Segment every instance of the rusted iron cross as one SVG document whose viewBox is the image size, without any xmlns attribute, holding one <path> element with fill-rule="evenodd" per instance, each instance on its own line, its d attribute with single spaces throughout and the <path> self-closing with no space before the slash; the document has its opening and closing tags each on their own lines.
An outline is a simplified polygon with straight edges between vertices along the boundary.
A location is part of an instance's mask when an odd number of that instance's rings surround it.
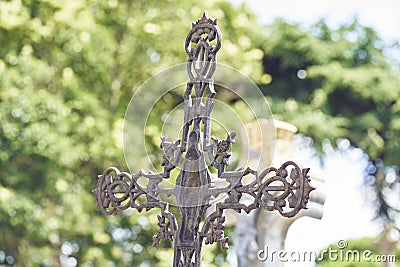
<svg viewBox="0 0 400 267">
<path fill-rule="evenodd" d="M 184 44 L 188 55 L 187 70 L 189 78 L 183 98 L 185 102 L 184 120 L 181 140 L 169 141 L 167 137 L 161 137 L 161 147 L 164 151 L 162 164 L 164 171 L 160 173 L 147 173 L 140 171 L 135 174 L 120 171 L 114 167 L 107 168 L 100 176 L 95 191 L 98 207 L 107 215 L 114 214 L 118 211 L 133 208 L 139 211 L 160 208 L 161 214 L 158 218 L 159 232 L 153 236 L 153 246 L 158 245 L 161 239 L 174 240 L 174 250 L 173 267 L 201 267 L 201 251 L 204 240 L 206 244 L 220 243 L 221 247 L 226 248 L 228 240 L 224 235 L 224 209 L 231 209 L 237 212 L 245 211 L 247 213 L 254 209 L 263 208 L 269 211 L 277 210 L 284 217 L 294 217 L 301 209 L 305 209 L 310 193 L 314 189 L 309 183 L 308 169 L 301 169 L 295 162 L 288 161 L 278 168 L 270 167 L 260 173 L 249 168 L 232 171 L 224 171 L 229 162 L 231 145 L 235 142 L 236 132 L 230 132 L 225 140 L 211 137 L 211 114 L 216 93 L 214 89 L 212 76 L 216 69 L 216 55 L 221 46 L 221 33 L 216 19 L 210 19 L 205 12 L 203 17 L 193 24 Z M 213 185 L 211 174 L 205 160 L 206 155 L 211 163 L 218 171 L 218 177 L 225 180 L 229 185 L 223 188 L 217 188 Z M 174 215 L 168 211 L 168 204 L 160 199 L 162 194 L 176 197 L 180 224 L 178 224 Z M 170 172 L 177 166 L 181 168 L 174 188 L 165 189 L 158 185 L 165 179 L 170 178 Z M 226 194 L 225 199 L 216 204 L 215 211 L 206 216 L 206 211 L 211 205 L 211 200 L 222 194 Z M 242 183 L 242 178 L 247 175 L 254 175 L 253 181 L 246 184 Z M 247 204 L 239 202 L 244 194 L 253 201 Z M 141 186 L 138 182 L 139 178 L 149 179 L 147 186 Z M 139 197 L 144 195 L 146 201 L 139 201 Z M 204 218 L 204 223 L 200 226 Z"/>
</svg>

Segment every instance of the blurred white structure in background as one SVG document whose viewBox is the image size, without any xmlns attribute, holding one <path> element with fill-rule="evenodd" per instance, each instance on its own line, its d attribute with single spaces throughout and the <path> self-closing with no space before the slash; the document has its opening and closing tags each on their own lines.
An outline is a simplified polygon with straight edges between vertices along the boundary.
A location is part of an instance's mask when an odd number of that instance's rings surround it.
<svg viewBox="0 0 400 267">
<path fill-rule="evenodd" d="M 315 177 L 315 173 L 310 171 L 312 185 L 317 189 L 311 192 L 307 210 L 303 210 L 296 216 L 292 218 L 286 218 L 281 216 L 277 213 L 267 212 L 262 209 L 253 211 L 249 214 L 242 213 L 237 215 L 236 224 L 233 237 L 234 251 L 236 255 L 236 260 L 230 264 L 240 267 L 249 267 L 282 266 L 285 264 L 278 260 L 276 256 L 272 262 L 270 258 L 262 261 L 257 258 L 257 254 L 259 250 L 264 250 L 267 246 L 269 252 L 275 251 L 278 252 L 285 248 L 285 240 L 289 227 L 300 217 L 307 216 L 317 219 L 321 219 L 323 214 L 323 207 L 325 200 L 324 180 L 320 177 Z M 295 126 L 285 122 L 276 120 L 259 120 L 247 124 L 246 128 L 249 134 L 249 144 L 251 144 L 249 155 L 250 159 L 250 165 L 259 170 L 264 169 L 272 164 L 272 166 L 279 166 L 282 162 L 292 159 L 292 140 L 297 130 Z M 275 126 L 275 133 L 270 133 L 271 123 Z M 230 217 L 234 214 L 226 214 Z"/>
</svg>

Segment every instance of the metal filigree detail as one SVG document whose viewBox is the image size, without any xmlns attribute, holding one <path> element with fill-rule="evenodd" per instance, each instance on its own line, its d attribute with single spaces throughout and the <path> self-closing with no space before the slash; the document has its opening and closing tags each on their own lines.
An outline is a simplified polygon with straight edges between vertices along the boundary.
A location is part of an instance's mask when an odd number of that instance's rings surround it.
<svg viewBox="0 0 400 267">
<path fill-rule="evenodd" d="M 309 183 L 308 169 L 301 169 L 295 162 L 288 161 L 279 168 L 270 167 L 260 173 L 249 168 L 226 172 L 225 168 L 229 163 L 231 145 L 235 142 L 236 132 L 230 132 L 226 139 L 211 137 L 210 119 L 216 93 L 214 89 L 212 76 L 216 68 L 216 54 L 221 46 L 221 35 L 216 19 L 210 19 L 205 12 L 203 17 L 193 23 L 185 43 L 185 49 L 188 56 L 187 69 L 189 78 L 184 95 L 185 107 L 182 139 L 171 142 L 166 136 L 162 137 L 160 147 L 163 151 L 162 165 L 165 170 L 161 173 L 147 173 L 140 171 L 136 174 L 121 172 L 115 167 L 107 168 L 99 178 L 95 193 L 98 208 L 107 215 L 115 214 L 120 210 L 131 208 L 141 211 L 159 208 L 161 213 L 158 217 L 159 231 L 153 236 L 153 246 L 158 245 L 162 239 L 174 241 L 173 267 L 199 267 L 201 263 L 201 249 L 204 240 L 206 244 L 218 243 L 225 249 L 228 245 L 228 238 L 224 236 L 224 210 L 229 209 L 239 212 L 244 211 L 248 213 L 254 209 L 264 208 L 269 211 L 278 211 L 282 216 L 293 217 L 302 209 L 306 208 L 310 192 L 314 189 Z M 211 175 L 205 161 L 206 155 L 214 167 L 218 168 L 218 177 L 227 181 L 229 185 L 224 188 L 215 188 L 211 182 Z M 179 226 L 174 215 L 168 211 L 168 204 L 161 200 L 160 194 L 176 197 L 180 219 Z M 178 165 L 182 167 L 176 181 L 175 188 L 163 189 L 159 185 L 164 179 L 170 177 L 170 172 Z M 200 224 L 212 199 L 221 194 L 226 194 L 225 200 L 216 204 L 216 210 L 206 217 L 200 230 Z M 254 180 L 249 184 L 242 184 L 242 177 L 253 174 Z M 252 201 L 246 204 L 239 202 L 245 194 Z M 147 186 L 141 186 L 138 181 L 140 177 L 148 180 Z"/>
<path fill-rule="evenodd" d="M 161 239 L 165 239 L 171 241 L 173 241 L 173 237 L 175 233 L 176 229 L 176 224 L 172 224 L 174 223 L 174 218 L 171 214 L 167 214 L 164 212 L 161 216 L 157 216 L 158 220 L 158 224 L 156 224 L 160 227 L 157 234 L 153 236 L 153 241 L 152 246 L 156 246 L 160 243 Z"/>
<path fill-rule="evenodd" d="M 308 201 L 310 192 L 315 189 L 308 183 L 310 182 L 308 174 L 309 169 L 300 169 L 298 165 L 293 162 L 288 161 L 278 169 L 272 167 L 265 170 L 259 174 L 248 168 L 246 171 L 225 173 L 222 177 L 226 177 L 228 182 L 241 181 L 241 178 L 251 173 L 257 178 L 249 185 L 244 185 L 239 182 L 228 193 L 228 197 L 224 202 L 216 204 L 216 211 L 209 215 L 206 219 L 200 235 L 204 237 L 211 242 L 219 242 L 221 247 L 225 247 L 228 239 L 224 237 L 220 222 L 224 222 L 223 210 L 228 209 L 234 210 L 239 213 L 243 210 L 247 213 L 254 209 L 263 208 L 269 211 L 277 210 L 283 217 L 293 217 L 302 209 L 306 209 L 306 205 Z M 254 201 L 247 205 L 239 202 L 243 195 L 246 194 Z M 287 174 L 290 167 L 290 175 Z M 218 231 L 218 237 L 216 234 L 216 228 Z"/>
<path fill-rule="evenodd" d="M 180 140 L 173 142 L 168 141 L 168 136 L 163 136 L 162 138 L 161 136 L 161 141 L 160 148 L 163 149 L 163 159 L 161 165 L 164 166 L 164 175 L 163 173 L 164 178 L 169 178 L 171 170 L 173 170 L 179 163 L 179 161 L 181 157 L 181 152 L 179 148 Z"/>
<path fill-rule="evenodd" d="M 177 229 L 177 225 L 175 217 L 172 213 L 168 212 L 168 204 L 159 200 L 157 197 L 161 190 L 158 185 L 163 179 L 161 174 L 155 174 L 151 173 L 147 174 L 141 171 L 134 175 L 124 172 L 120 172 L 116 167 L 110 167 L 104 171 L 102 175 L 100 175 L 96 189 L 92 191 L 95 193 L 98 209 L 99 207 L 104 214 L 111 215 L 116 214 L 118 211 L 133 208 L 141 212 L 144 210 L 148 211 L 154 208 L 159 208 L 161 211 L 161 216 L 158 217 L 160 230 L 153 238 L 153 246 L 159 244 L 160 240 L 164 238 L 172 241 Z M 139 185 L 137 181 L 141 177 L 148 178 L 149 182 L 146 189 Z M 145 196 L 145 201 L 140 202 L 139 197 Z"/>
<path fill-rule="evenodd" d="M 212 244 L 215 242 L 220 243 L 221 248 L 223 249 L 227 249 L 228 247 L 228 240 L 230 240 L 226 237 L 224 237 L 224 230 L 225 217 L 223 216 L 217 216 L 214 221 L 210 221 L 209 226 L 210 224 L 210 231 L 206 233 L 205 245 L 206 244 Z"/>
<path fill-rule="evenodd" d="M 231 156 L 231 154 L 227 152 L 231 148 L 231 144 L 235 143 L 236 132 L 234 130 L 233 132 L 229 132 L 226 139 L 222 140 L 218 138 L 212 137 L 211 138 L 213 141 L 216 148 L 216 151 L 215 156 L 211 164 L 218 169 L 218 173 L 219 177 L 225 170 L 225 166 L 229 165 L 229 160 Z"/>
</svg>

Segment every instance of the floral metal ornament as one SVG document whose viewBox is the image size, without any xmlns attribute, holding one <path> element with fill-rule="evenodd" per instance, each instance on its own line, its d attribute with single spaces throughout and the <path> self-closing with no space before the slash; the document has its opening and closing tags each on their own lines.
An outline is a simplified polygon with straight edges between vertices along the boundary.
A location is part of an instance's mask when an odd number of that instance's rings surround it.
<svg viewBox="0 0 400 267">
<path fill-rule="evenodd" d="M 222 211 L 229 209 L 239 212 L 244 211 L 248 213 L 254 209 L 264 208 L 269 211 L 278 211 L 282 216 L 293 217 L 302 209 L 306 209 L 310 192 L 314 189 L 309 183 L 308 169 L 301 169 L 295 162 L 288 161 L 278 168 L 270 167 L 260 173 L 249 168 L 232 171 L 225 171 L 225 167 L 229 164 L 231 145 L 235 143 L 236 132 L 230 132 L 225 139 L 211 137 L 211 113 L 213 109 L 213 100 L 216 94 L 212 77 L 216 69 L 216 55 L 221 47 L 222 37 L 216 19 L 210 19 L 205 12 L 203 17 L 193 23 L 185 43 L 185 50 L 188 55 L 187 72 L 189 77 L 183 97 L 185 102 L 184 120 L 181 140 L 169 141 L 167 136 L 161 137 L 160 147 L 163 151 L 162 165 L 165 171 L 158 173 L 147 173 L 140 171 L 135 174 L 120 171 L 114 167 L 107 168 L 98 178 L 98 184 L 94 191 L 97 203 L 102 212 L 108 215 L 114 214 L 118 211 L 133 208 L 140 211 L 159 208 L 161 213 L 158 217 L 159 231 L 153 236 L 153 246 L 158 245 L 162 239 L 173 241 L 174 249 L 173 267 L 201 267 L 201 253 L 203 241 L 207 244 L 220 243 L 222 248 L 227 248 L 228 238 L 224 236 L 224 227 L 225 217 Z M 214 186 L 205 158 L 208 157 L 209 163 L 218 170 L 218 178 L 225 180 L 229 185 L 221 189 Z M 180 219 L 178 224 L 174 214 L 168 212 L 168 203 L 161 200 L 161 195 L 176 197 Z M 170 171 L 179 166 L 180 170 L 175 187 L 166 189 L 158 185 L 165 179 L 170 178 Z M 226 194 L 225 199 L 217 203 L 214 211 L 206 215 L 206 211 L 220 194 Z M 242 178 L 248 175 L 254 176 L 253 182 L 246 184 L 242 183 Z M 142 186 L 137 182 L 140 177 L 148 180 L 147 186 Z M 240 201 L 243 195 L 252 200 L 245 204 Z M 138 199 L 145 195 L 145 201 Z"/>
</svg>

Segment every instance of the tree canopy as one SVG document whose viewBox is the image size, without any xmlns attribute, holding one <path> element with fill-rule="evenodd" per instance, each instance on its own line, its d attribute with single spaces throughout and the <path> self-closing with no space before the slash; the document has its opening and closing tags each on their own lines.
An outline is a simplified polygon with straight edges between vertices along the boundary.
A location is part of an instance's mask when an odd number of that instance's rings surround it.
<svg viewBox="0 0 400 267">
<path fill-rule="evenodd" d="M 393 193 L 399 191 L 400 141 L 400 74 L 398 66 L 385 56 L 385 46 L 383 42 L 371 28 L 360 25 L 357 21 L 334 30 L 329 29 L 323 21 L 318 23 L 308 31 L 301 31 L 298 25 L 290 25 L 282 21 L 278 21 L 271 27 L 267 42 L 263 43 L 264 58 L 263 63 L 265 73 L 271 76 L 271 83 L 262 87 L 268 98 L 275 116 L 295 124 L 301 132 L 313 138 L 315 147 L 321 149 L 330 142 L 335 146 L 336 140 L 349 140 L 348 144 L 361 149 L 369 156 L 370 164 L 366 170 L 365 181 L 376 189 L 376 200 L 378 204 L 378 216 L 386 222 L 399 220 L 398 208 L 399 198 L 393 201 Z"/>
</svg>

